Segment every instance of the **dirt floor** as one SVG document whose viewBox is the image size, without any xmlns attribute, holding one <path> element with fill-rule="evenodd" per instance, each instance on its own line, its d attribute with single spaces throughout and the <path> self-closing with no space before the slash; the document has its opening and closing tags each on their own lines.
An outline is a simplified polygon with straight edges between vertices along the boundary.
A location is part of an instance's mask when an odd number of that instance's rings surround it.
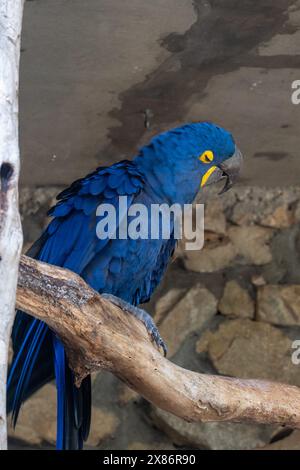
<svg viewBox="0 0 300 470">
<path fill-rule="evenodd" d="M 247 158 L 242 183 L 284 187 L 299 183 L 300 160 L 298 156 L 299 147 L 300 107 L 291 103 L 292 82 L 300 78 L 300 1 L 289 0 L 154 0 L 150 2 L 138 0 L 42 0 L 27 0 L 25 9 L 21 69 L 21 111 L 22 185 L 65 184 L 84 174 L 100 163 L 109 163 L 134 154 L 137 147 L 155 132 L 191 120 L 213 120 L 230 129 Z M 150 128 L 145 130 L 145 110 L 150 116 Z"/>
</svg>

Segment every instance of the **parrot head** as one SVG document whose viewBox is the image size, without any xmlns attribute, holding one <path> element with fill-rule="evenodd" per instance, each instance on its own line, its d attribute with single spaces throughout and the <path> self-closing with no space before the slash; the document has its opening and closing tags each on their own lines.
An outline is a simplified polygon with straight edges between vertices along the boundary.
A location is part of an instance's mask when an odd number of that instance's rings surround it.
<svg viewBox="0 0 300 470">
<path fill-rule="evenodd" d="M 192 202 L 201 188 L 224 179 L 225 183 L 221 193 L 225 192 L 232 187 L 239 175 L 242 162 L 242 155 L 235 143 L 231 134 L 226 130 L 210 122 L 199 122 L 187 124 L 160 134 L 153 138 L 149 144 L 141 149 L 135 160 L 140 170 L 145 176 L 155 192 L 167 199 L 172 203 L 176 202 L 182 204 Z"/>
</svg>

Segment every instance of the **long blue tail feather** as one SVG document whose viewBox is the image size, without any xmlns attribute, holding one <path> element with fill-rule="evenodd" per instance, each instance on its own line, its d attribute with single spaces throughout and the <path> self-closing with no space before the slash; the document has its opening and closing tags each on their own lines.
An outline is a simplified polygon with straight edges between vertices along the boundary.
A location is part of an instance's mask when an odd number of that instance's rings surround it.
<svg viewBox="0 0 300 470">
<path fill-rule="evenodd" d="M 66 390 L 65 381 L 65 352 L 62 344 L 57 337 L 53 335 L 54 359 L 55 376 L 56 380 L 57 394 L 57 429 L 56 448 L 60 450 L 64 449 L 64 424 L 65 402 L 65 394 Z"/>
<path fill-rule="evenodd" d="M 55 374 L 57 390 L 57 439 L 56 446 L 58 450 L 67 449 L 81 449 L 83 446 L 83 441 L 87 439 L 90 425 L 91 396 L 90 377 L 86 378 L 83 382 L 81 387 L 77 388 L 74 384 L 74 378 L 73 373 L 67 365 L 65 352 L 62 344 L 58 338 L 53 335 L 53 340 L 55 364 Z"/>
<path fill-rule="evenodd" d="M 9 374 L 7 382 L 7 387 L 9 388 L 11 384 L 16 368 L 18 365 L 22 354 L 27 343 L 32 332 L 34 327 L 38 321 L 37 319 L 34 319 L 31 324 L 27 332 L 22 344 L 15 358 L 11 368 L 9 372 Z"/>
<path fill-rule="evenodd" d="M 33 369 L 36 365 L 37 359 L 39 355 L 41 349 L 44 342 L 45 337 L 49 328 L 43 323 L 42 323 L 39 332 L 39 338 L 36 340 L 35 347 L 33 347 L 33 353 L 31 359 L 30 364 L 27 369 L 27 373 L 26 378 L 24 382 L 23 389 L 26 390 L 31 380 Z"/>
<path fill-rule="evenodd" d="M 34 324 L 35 333 L 34 331 L 26 356 L 25 360 L 22 367 L 17 386 L 15 390 L 13 406 L 13 411 L 12 415 L 13 425 L 15 426 L 23 400 L 24 391 L 26 390 L 26 386 L 29 382 L 31 373 L 44 339 L 47 329 L 47 325 L 39 321 Z"/>
<path fill-rule="evenodd" d="M 22 312 L 18 312 L 19 317 L 17 326 L 18 330 L 14 337 L 16 348 L 15 357 L 9 372 L 8 385 L 8 412 L 12 411 L 12 420 L 15 427 L 22 403 L 33 393 L 43 385 L 51 380 L 54 372 L 57 386 L 57 449 L 82 449 L 83 441 L 87 439 L 90 427 L 91 407 L 91 386 L 90 377 L 85 378 L 81 387 L 77 388 L 74 384 L 74 376 L 67 364 L 64 348 L 59 339 L 53 334 L 45 323 L 30 317 Z"/>
</svg>

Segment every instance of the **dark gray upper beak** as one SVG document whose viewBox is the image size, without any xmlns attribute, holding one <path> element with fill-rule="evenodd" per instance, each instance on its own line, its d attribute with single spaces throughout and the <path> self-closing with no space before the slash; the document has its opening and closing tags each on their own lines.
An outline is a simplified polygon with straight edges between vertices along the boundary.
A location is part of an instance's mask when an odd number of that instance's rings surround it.
<svg viewBox="0 0 300 470">
<path fill-rule="evenodd" d="M 235 183 L 239 177 L 240 171 L 242 166 L 243 158 L 242 154 L 237 146 L 232 157 L 226 160 L 218 166 L 223 173 L 221 179 L 226 178 L 225 184 L 223 188 L 219 194 L 222 194 L 229 190 Z"/>
</svg>

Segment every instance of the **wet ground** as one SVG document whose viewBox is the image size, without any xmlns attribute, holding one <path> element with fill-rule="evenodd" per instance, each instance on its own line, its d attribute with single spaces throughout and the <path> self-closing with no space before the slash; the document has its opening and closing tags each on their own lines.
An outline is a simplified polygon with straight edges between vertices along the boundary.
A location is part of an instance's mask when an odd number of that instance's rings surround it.
<svg viewBox="0 0 300 470">
<path fill-rule="evenodd" d="M 300 105 L 291 104 L 292 81 L 300 79 L 300 1 L 290 0 L 160 0 L 145 1 L 141 0 L 36 0 L 28 0 L 26 4 L 22 50 L 20 103 L 21 111 L 22 183 L 28 185 L 65 184 L 82 175 L 100 163 L 109 163 L 134 154 L 137 147 L 157 131 L 191 120 L 213 120 L 231 130 L 247 158 L 242 183 L 272 186 L 288 186 L 298 184 L 300 172 Z M 145 129 L 145 112 L 149 117 L 150 129 Z"/>
</svg>

